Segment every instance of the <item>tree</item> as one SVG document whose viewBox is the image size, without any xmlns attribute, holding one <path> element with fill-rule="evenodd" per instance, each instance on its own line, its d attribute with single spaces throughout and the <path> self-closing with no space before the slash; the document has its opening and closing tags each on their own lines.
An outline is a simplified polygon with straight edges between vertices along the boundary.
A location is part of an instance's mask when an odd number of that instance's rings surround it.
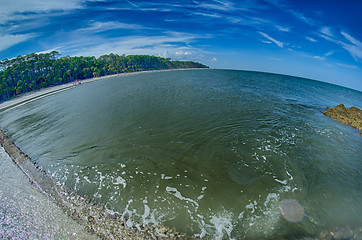
<svg viewBox="0 0 362 240">
<path fill-rule="evenodd" d="M 137 55 L 121 56 L 112 53 L 107 55 L 103 55 L 98 58 L 92 57 L 71 57 L 69 56 L 61 57 L 58 51 L 51 51 L 53 52 L 40 54 L 32 53 L 11 59 L 5 59 L 0 62 L 0 101 L 6 100 L 29 91 L 36 90 L 45 87 L 71 82 L 78 79 L 84 79 L 118 73 L 148 70 L 186 68 L 206 68 L 207 66 L 194 62 L 171 61 L 171 59 L 144 55 Z"/>
</svg>

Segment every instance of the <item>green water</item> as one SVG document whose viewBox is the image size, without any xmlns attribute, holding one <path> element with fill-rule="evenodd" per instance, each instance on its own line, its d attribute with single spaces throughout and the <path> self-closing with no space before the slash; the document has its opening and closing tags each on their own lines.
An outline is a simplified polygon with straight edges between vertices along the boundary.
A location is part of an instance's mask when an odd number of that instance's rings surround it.
<svg viewBox="0 0 362 240">
<path fill-rule="evenodd" d="M 315 235 L 322 230 L 334 227 L 362 225 L 362 139 L 357 130 L 328 118 L 321 113 L 328 106 L 333 106 L 343 103 L 347 106 L 362 107 L 362 93 L 333 85 L 292 77 L 252 72 L 217 70 L 191 70 L 183 71 L 159 72 L 117 77 L 87 84 L 5 111 L 0 114 L 0 126 L 18 146 L 51 175 L 77 192 L 103 204 L 109 209 L 123 215 L 128 226 L 137 226 L 154 223 L 169 226 L 189 235 L 215 239 L 289 238 Z M 279 213 L 279 203 L 285 199 L 296 199 L 305 208 L 305 217 L 301 223 L 288 223 Z"/>
</svg>

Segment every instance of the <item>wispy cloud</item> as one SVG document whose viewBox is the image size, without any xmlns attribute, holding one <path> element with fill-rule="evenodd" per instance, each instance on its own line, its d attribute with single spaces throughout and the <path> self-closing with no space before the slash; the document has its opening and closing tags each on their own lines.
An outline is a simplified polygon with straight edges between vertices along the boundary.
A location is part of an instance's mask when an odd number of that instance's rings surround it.
<svg viewBox="0 0 362 240">
<path fill-rule="evenodd" d="M 197 50 L 189 45 L 198 38 L 204 38 L 204 36 L 195 35 L 191 34 L 175 32 L 167 32 L 162 35 L 158 36 L 132 36 L 113 38 L 112 41 L 102 41 L 102 39 L 96 39 L 97 42 L 93 45 L 86 48 L 78 48 L 77 43 L 69 43 L 68 45 L 72 45 L 76 47 L 73 51 L 74 55 L 88 55 L 99 56 L 106 53 L 131 54 L 139 54 L 162 55 L 166 55 L 172 53 L 179 56 L 182 55 L 193 55 L 192 52 L 197 52 Z"/>
<path fill-rule="evenodd" d="M 192 1 L 195 3 L 196 3 L 199 8 L 203 8 L 211 10 L 215 10 L 222 11 L 226 12 L 233 11 L 235 10 L 234 3 L 229 1 L 221 1 L 215 0 L 211 2 L 213 3 L 200 3 L 196 1 Z"/>
<path fill-rule="evenodd" d="M 306 36 L 308 37 L 305 37 L 308 41 L 313 42 L 319 42 L 315 39 L 313 38 Z"/>
<path fill-rule="evenodd" d="M 21 13 L 30 13 L 45 14 L 51 11 L 64 11 L 83 8 L 82 3 L 85 1 L 81 0 L 61 0 L 63 1 L 55 0 L 46 0 L 48 1 L 40 0 L 34 0 L 30 1 L 26 0 L 19 0 L 15 1 L 2 1 L 0 11 L 0 23 L 5 23 L 8 21 L 17 19 L 22 18 Z"/>
<path fill-rule="evenodd" d="M 348 34 L 344 32 L 341 32 L 341 34 L 351 43 L 349 44 L 343 43 L 342 45 L 352 56 L 355 60 L 362 60 L 362 42 L 359 41 Z"/>
<path fill-rule="evenodd" d="M 95 21 L 91 21 L 88 27 L 79 29 L 76 31 L 83 32 L 91 33 L 102 32 L 112 30 L 121 29 L 136 30 L 140 30 L 151 29 L 140 25 L 135 24 L 118 22 L 114 21 L 103 22 Z"/>
<path fill-rule="evenodd" d="M 345 64 L 341 63 L 336 63 L 336 65 L 346 68 L 353 69 L 358 69 L 358 67 L 354 65 Z"/>
<path fill-rule="evenodd" d="M 30 39 L 31 38 L 35 37 L 35 35 L 33 34 L 17 34 L 13 35 L 8 34 L 0 36 L 0 51 L 2 51 L 20 43 Z"/>
<path fill-rule="evenodd" d="M 195 12 L 192 14 L 196 15 L 205 16 L 203 17 L 218 18 L 222 18 L 222 16 L 216 13 L 211 14 L 207 13 Z"/>
<path fill-rule="evenodd" d="M 277 45 L 278 47 L 283 48 L 286 44 L 273 38 L 267 34 L 259 31 L 257 32 L 269 40 Z"/>
<path fill-rule="evenodd" d="M 362 45 L 362 43 L 354 38 L 350 35 L 347 33 L 342 31 L 341 34 L 349 41 L 353 44 L 357 46 Z"/>
<path fill-rule="evenodd" d="M 288 12 L 294 16 L 301 21 L 307 24 L 314 26 L 318 26 L 320 23 L 317 21 L 311 18 L 306 17 L 303 13 L 290 9 L 284 9 Z"/>
<path fill-rule="evenodd" d="M 267 2 L 290 14 L 299 20 L 309 25 L 318 26 L 320 23 L 317 21 L 311 18 L 307 17 L 301 12 L 294 10 L 290 3 L 283 0 L 264 0 Z"/>
<path fill-rule="evenodd" d="M 275 26 L 279 31 L 288 32 L 290 31 L 290 28 L 285 27 L 277 25 L 278 26 Z"/>
<path fill-rule="evenodd" d="M 331 55 L 334 54 L 334 51 L 330 51 L 328 52 L 323 56 L 327 56 L 326 57 Z"/>
<path fill-rule="evenodd" d="M 175 54 L 178 55 L 183 55 L 187 56 L 188 55 L 192 55 L 192 52 L 191 51 L 187 51 L 179 50 L 181 51 L 176 51 Z"/>
<path fill-rule="evenodd" d="M 345 38 L 343 39 L 338 38 L 335 34 L 333 34 L 330 28 L 325 27 L 320 30 L 319 36 L 323 38 L 340 46 L 350 53 L 350 54 L 355 60 L 356 61 L 362 61 L 362 42 L 361 42 L 353 37 L 349 34 L 345 32 L 341 31 L 340 34 Z"/>
<path fill-rule="evenodd" d="M 312 53 L 302 51 L 289 48 L 288 50 L 289 50 L 295 54 L 300 56 L 312 59 L 315 59 L 324 62 L 326 65 L 327 63 L 327 58 L 335 53 L 334 51 L 330 51 L 326 53 L 320 55 L 310 54 Z"/>
<path fill-rule="evenodd" d="M 324 27 L 322 28 L 321 28 L 320 32 L 325 36 L 327 36 L 333 38 L 334 38 L 334 36 L 330 27 Z"/>
<path fill-rule="evenodd" d="M 41 0 L 34 0 L 30 1 L 26 0 L 20 0 L 16 1 L 2 1 L 0 11 L 0 51 L 7 49 L 18 44 L 40 36 L 42 34 L 33 29 L 39 29 L 49 24 L 45 17 L 54 17 L 66 14 L 75 9 L 82 9 L 84 0 L 64 0 L 60 1 L 56 0 L 49 0 L 45 1 Z"/>
</svg>

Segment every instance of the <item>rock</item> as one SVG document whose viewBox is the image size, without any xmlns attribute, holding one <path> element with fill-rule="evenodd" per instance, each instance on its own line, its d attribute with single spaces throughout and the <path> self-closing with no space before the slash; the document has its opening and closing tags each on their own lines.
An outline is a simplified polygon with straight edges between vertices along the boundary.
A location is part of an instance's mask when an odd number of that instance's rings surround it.
<svg viewBox="0 0 362 240">
<path fill-rule="evenodd" d="M 361 131 L 361 136 L 362 134 L 362 110 L 359 109 L 355 107 L 352 107 L 348 109 L 342 104 L 339 105 L 333 108 L 328 108 L 328 110 L 322 113 L 325 114 L 323 115 L 329 116 L 338 121 L 345 124 L 350 125 L 355 128 Z"/>
</svg>

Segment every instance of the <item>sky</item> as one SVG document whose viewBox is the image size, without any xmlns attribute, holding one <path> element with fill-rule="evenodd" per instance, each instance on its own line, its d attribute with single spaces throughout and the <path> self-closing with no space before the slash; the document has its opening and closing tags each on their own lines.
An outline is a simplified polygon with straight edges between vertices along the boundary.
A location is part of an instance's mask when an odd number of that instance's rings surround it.
<svg viewBox="0 0 362 240">
<path fill-rule="evenodd" d="M 191 0 L 116 0 L 0 0 L 0 60 L 13 58 L 19 55 L 57 51 L 63 56 L 98 56 L 111 53 L 122 55 L 143 54 L 165 57 L 175 60 L 188 60 L 200 62 L 213 68 L 261 71 L 298 76 L 328 82 L 362 91 L 362 0 L 356 0 Z"/>
</svg>

